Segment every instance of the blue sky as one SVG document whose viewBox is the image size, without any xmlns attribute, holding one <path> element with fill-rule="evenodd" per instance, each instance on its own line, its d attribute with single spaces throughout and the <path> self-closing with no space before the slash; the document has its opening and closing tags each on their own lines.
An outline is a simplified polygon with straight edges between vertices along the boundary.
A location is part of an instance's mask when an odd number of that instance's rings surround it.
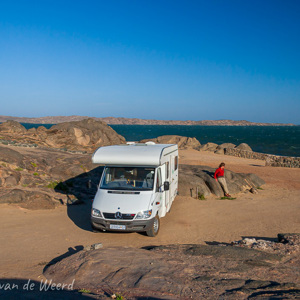
<svg viewBox="0 0 300 300">
<path fill-rule="evenodd" d="M 300 123 L 300 0 L 229 1 L 163 1 L 148 0 L 126 1 L 63 1 L 30 1 L 0 1 L 0 115 L 36 117 L 55 115 L 83 115 L 99 117 L 132 117 L 150 119 L 206 120 L 211 119 L 227 119 L 265 122 Z"/>
</svg>

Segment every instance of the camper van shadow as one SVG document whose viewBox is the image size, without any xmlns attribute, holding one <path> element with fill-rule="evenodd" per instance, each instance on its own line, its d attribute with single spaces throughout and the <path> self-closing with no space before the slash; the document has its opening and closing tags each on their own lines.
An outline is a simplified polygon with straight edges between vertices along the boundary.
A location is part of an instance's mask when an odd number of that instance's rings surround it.
<svg viewBox="0 0 300 300">
<path fill-rule="evenodd" d="M 68 216 L 74 223 L 76 225 L 83 230 L 92 231 L 90 223 L 90 214 L 92 205 L 92 201 L 96 193 L 99 182 L 104 168 L 100 166 L 89 171 L 61 182 L 55 187 L 55 191 L 65 196 L 61 198 L 67 199 L 67 212 Z"/>
</svg>

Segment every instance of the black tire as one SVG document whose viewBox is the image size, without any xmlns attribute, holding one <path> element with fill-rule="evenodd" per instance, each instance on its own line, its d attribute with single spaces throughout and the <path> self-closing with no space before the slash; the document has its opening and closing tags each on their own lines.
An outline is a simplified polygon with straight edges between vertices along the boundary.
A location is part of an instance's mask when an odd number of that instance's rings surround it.
<svg viewBox="0 0 300 300">
<path fill-rule="evenodd" d="M 146 232 L 147 236 L 151 237 L 155 237 L 158 233 L 160 228 L 160 220 L 157 214 L 154 219 L 154 221 L 152 227 L 147 231 Z"/>
</svg>

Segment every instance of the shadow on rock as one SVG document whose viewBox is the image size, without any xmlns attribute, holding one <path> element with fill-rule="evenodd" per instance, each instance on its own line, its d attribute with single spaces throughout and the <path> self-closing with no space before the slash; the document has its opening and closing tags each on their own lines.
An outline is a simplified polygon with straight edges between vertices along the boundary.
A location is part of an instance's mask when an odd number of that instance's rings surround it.
<svg viewBox="0 0 300 300">
<path fill-rule="evenodd" d="M 231 243 L 220 242 L 214 241 L 205 241 L 206 245 L 217 246 L 221 245 L 222 247 L 222 245 L 225 246 L 231 246 Z"/>
<path fill-rule="evenodd" d="M 295 289 L 296 285 L 292 283 L 281 283 L 274 281 L 250 280 L 246 280 L 244 285 L 238 288 L 226 291 L 226 293 L 222 295 L 230 297 L 230 295 L 242 293 L 245 294 L 250 294 L 247 299 L 287 299 L 299 299 L 300 290 L 296 288 Z"/>
<path fill-rule="evenodd" d="M 214 172 L 206 170 L 204 170 L 202 171 L 211 177 L 214 178 Z"/>
<path fill-rule="evenodd" d="M 55 188 L 55 192 L 62 194 L 63 198 L 67 200 L 63 201 L 67 206 L 67 213 L 69 218 L 80 228 L 87 231 L 92 231 L 90 223 L 90 215 L 92 204 L 92 202 L 97 191 L 97 187 L 99 183 L 104 168 L 100 166 L 89 171 L 68 179 L 64 181 L 59 183 Z"/>
<path fill-rule="evenodd" d="M 45 272 L 48 268 L 50 266 L 57 263 L 58 262 L 84 249 L 85 248 L 81 245 L 77 246 L 73 247 L 75 248 L 69 247 L 67 252 L 53 259 L 44 267 L 43 272 Z"/>
</svg>

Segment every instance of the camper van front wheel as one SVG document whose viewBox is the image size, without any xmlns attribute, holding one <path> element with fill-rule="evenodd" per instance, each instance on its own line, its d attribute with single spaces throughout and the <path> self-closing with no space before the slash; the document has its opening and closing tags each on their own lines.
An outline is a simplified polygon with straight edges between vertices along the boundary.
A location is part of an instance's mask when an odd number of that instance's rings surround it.
<svg viewBox="0 0 300 300">
<path fill-rule="evenodd" d="M 152 227 L 145 233 L 150 237 L 154 237 L 158 234 L 160 227 L 160 220 L 157 214 L 154 219 L 154 221 Z"/>
</svg>

